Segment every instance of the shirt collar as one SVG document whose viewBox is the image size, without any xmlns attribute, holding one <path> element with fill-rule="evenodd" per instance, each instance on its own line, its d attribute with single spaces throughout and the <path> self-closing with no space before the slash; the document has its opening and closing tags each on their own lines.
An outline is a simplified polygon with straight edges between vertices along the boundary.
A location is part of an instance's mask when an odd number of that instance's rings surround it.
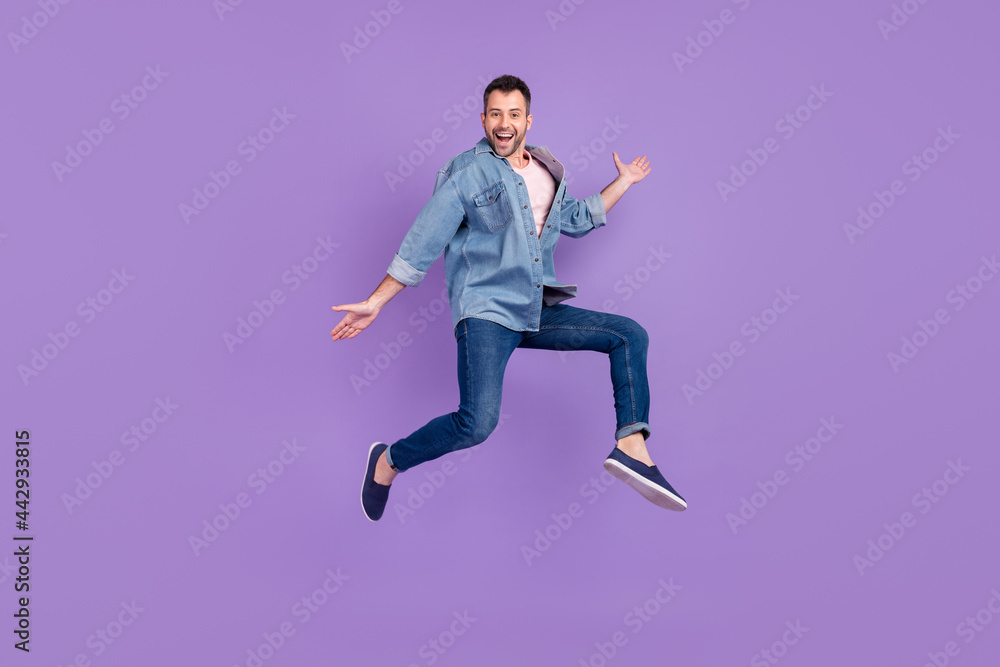
<svg viewBox="0 0 1000 667">
<path fill-rule="evenodd" d="M 492 153 L 496 155 L 485 136 L 480 139 L 476 145 L 475 150 L 475 154 L 477 155 L 481 153 L 488 152 Z"/>
<path fill-rule="evenodd" d="M 540 146 L 530 145 L 526 143 L 524 148 L 531 156 L 532 160 L 539 160 L 553 176 L 557 183 L 561 183 L 565 176 L 565 169 L 562 164 L 555 159 L 545 146 Z M 475 154 L 486 153 L 490 153 L 501 160 L 492 149 L 484 135 L 477 143 L 475 147 Z"/>
<path fill-rule="evenodd" d="M 477 155 L 488 152 L 499 158 L 499 155 L 497 155 L 490 145 L 486 137 L 484 135 L 477 143 L 475 147 L 475 154 Z M 529 163 L 532 158 L 531 151 L 538 147 L 525 143 L 523 149 L 529 156 Z"/>
</svg>

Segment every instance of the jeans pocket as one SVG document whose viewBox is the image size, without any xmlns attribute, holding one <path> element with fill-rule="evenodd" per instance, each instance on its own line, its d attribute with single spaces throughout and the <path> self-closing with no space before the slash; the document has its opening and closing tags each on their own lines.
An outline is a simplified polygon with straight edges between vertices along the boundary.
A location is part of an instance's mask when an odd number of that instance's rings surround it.
<svg viewBox="0 0 1000 667">
<path fill-rule="evenodd" d="M 497 181 L 472 197 L 481 220 L 489 230 L 496 231 L 503 229 L 512 218 L 512 209 L 504 185 L 503 181 Z"/>
</svg>

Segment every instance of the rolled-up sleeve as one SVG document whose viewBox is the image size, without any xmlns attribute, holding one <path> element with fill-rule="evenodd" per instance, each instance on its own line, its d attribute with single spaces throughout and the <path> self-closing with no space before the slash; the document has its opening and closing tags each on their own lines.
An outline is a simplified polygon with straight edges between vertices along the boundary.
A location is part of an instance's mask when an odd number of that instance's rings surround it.
<svg viewBox="0 0 1000 667">
<path fill-rule="evenodd" d="M 426 272 L 417 270 L 397 253 L 394 257 L 387 270 L 388 274 L 405 285 L 414 286 L 418 285 L 422 280 Z"/>
<path fill-rule="evenodd" d="M 560 232 L 573 238 L 578 238 L 606 224 L 606 211 L 603 199 L 599 192 L 581 201 L 566 194 L 563 196 Z"/>
<path fill-rule="evenodd" d="M 404 238 L 398 251 L 387 269 L 389 275 L 408 286 L 416 286 L 422 281 L 428 269 L 441 254 L 465 218 L 465 210 L 454 180 L 450 179 L 439 184 L 431 198 L 420 212 Z"/>
</svg>

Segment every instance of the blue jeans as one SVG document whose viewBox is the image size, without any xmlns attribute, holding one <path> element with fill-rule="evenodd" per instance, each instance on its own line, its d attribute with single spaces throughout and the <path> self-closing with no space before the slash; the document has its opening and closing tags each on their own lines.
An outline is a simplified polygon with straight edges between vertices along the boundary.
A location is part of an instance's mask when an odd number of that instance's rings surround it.
<svg viewBox="0 0 1000 667">
<path fill-rule="evenodd" d="M 458 376 L 460 391 L 460 404 L 457 411 L 436 418 L 408 436 L 393 443 L 386 452 L 387 462 L 396 470 L 403 471 L 451 452 L 474 446 L 486 440 L 499 422 L 503 378 L 507 362 L 515 348 L 598 351 L 609 355 L 617 424 L 615 440 L 637 432 L 649 437 L 648 415 L 650 398 L 646 370 L 648 334 L 639 324 L 627 317 L 560 304 L 542 308 L 539 331 L 514 331 L 488 320 L 471 317 L 461 320 L 454 329 L 458 347 Z"/>
</svg>

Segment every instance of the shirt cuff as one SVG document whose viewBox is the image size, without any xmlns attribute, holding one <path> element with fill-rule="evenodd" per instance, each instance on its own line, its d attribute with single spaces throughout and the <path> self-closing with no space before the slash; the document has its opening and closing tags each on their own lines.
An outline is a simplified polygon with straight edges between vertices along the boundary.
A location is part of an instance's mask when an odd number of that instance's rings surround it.
<svg viewBox="0 0 1000 667">
<path fill-rule="evenodd" d="M 386 273 L 407 286 L 417 286 L 422 280 L 427 273 L 416 269 L 400 257 L 397 252 L 388 268 Z"/>
<path fill-rule="evenodd" d="M 606 224 L 606 211 L 603 198 L 600 193 L 595 193 L 584 200 L 587 205 L 591 215 L 595 229 Z"/>
</svg>

